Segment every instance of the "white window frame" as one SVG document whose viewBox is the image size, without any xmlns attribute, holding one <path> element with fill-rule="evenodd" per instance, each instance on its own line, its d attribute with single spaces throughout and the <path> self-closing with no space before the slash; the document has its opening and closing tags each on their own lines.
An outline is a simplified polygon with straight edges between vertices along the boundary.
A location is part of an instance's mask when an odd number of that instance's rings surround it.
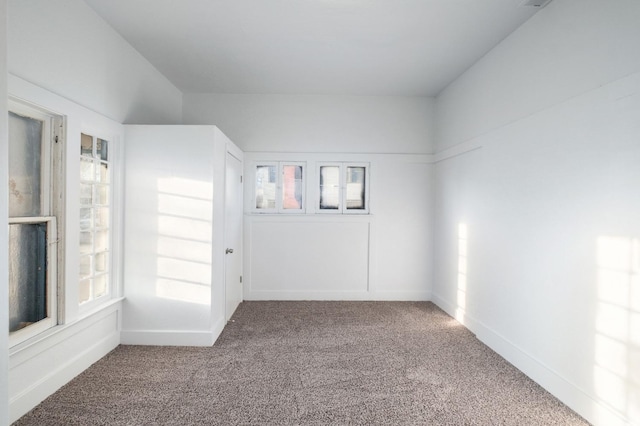
<svg viewBox="0 0 640 426">
<path fill-rule="evenodd" d="M 370 163 L 362 162 L 317 162 L 316 175 L 317 180 L 315 184 L 317 195 L 315 202 L 315 210 L 317 214 L 350 215 L 366 215 L 370 214 L 370 167 Z M 338 209 L 320 209 L 320 202 L 321 193 L 320 182 L 320 172 L 321 168 L 327 166 L 340 167 L 340 197 L 339 195 L 340 204 Z M 362 167 L 365 169 L 364 196 L 364 209 L 346 209 L 347 192 L 346 189 L 347 167 Z"/>
<path fill-rule="evenodd" d="M 9 217 L 8 224 L 41 224 L 46 223 L 47 261 L 47 317 L 22 329 L 9 333 L 9 346 L 12 347 L 24 342 L 62 323 L 64 319 L 61 309 L 64 304 L 64 252 L 65 246 L 63 238 L 64 232 L 63 226 L 65 218 L 64 208 L 65 200 L 65 188 L 64 184 L 67 169 L 64 158 L 65 145 L 65 130 L 66 122 L 63 116 L 31 104 L 21 100 L 9 98 L 8 103 L 8 111 L 18 115 L 35 119 L 43 122 L 42 145 L 42 157 L 45 161 L 42 165 L 41 187 L 43 191 L 41 201 L 41 216 L 33 217 Z M 56 149 L 52 149 L 54 144 L 59 144 Z"/>
<path fill-rule="evenodd" d="M 306 211 L 306 186 L 307 166 L 306 162 L 292 161 L 257 161 L 253 163 L 253 179 L 252 184 L 253 188 L 252 197 L 252 212 L 259 214 L 304 214 Z M 258 166 L 272 166 L 276 168 L 276 183 L 275 206 L 269 209 L 263 208 L 257 208 L 256 204 L 257 192 L 256 171 Z M 301 208 L 297 209 L 288 209 L 283 207 L 284 183 L 284 168 L 287 166 L 298 166 L 302 168 L 302 193 Z"/>
<path fill-rule="evenodd" d="M 78 274 L 77 281 L 78 285 L 75 303 L 78 303 L 81 312 L 91 311 L 98 306 L 112 299 L 116 294 L 116 289 L 114 284 L 116 281 L 116 269 L 114 266 L 117 251 L 114 245 L 116 232 L 115 226 L 116 220 L 116 215 L 120 213 L 116 208 L 114 201 L 116 200 L 115 193 L 118 189 L 116 179 L 115 169 L 117 166 L 117 155 L 116 138 L 107 136 L 101 132 L 94 129 L 83 129 L 80 133 L 80 138 L 84 134 L 93 138 L 93 151 L 95 151 L 95 140 L 100 139 L 108 142 L 108 161 L 107 159 L 109 177 L 108 182 L 109 193 L 107 206 L 109 211 L 108 232 L 108 240 L 106 273 L 97 274 L 93 274 L 87 279 L 92 279 L 96 276 L 101 275 L 107 275 L 106 290 L 104 294 L 96 298 L 93 297 L 93 285 L 90 289 L 90 298 L 84 302 L 80 302 L 80 287 L 82 280 Z M 80 153 L 77 153 L 78 164 L 84 159 L 90 159 L 96 164 L 95 152 L 92 152 L 92 157 L 84 156 Z M 78 198 L 78 209 L 88 207 L 81 204 Z M 78 253 L 78 261 L 87 254 Z M 95 199 L 90 207 L 94 209 L 97 205 Z M 94 243 L 94 249 L 90 254 L 95 257 L 95 240 Z M 95 233 L 96 228 L 94 226 L 91 231 Z M 78 222 L 78 229 L 81 227 Z M 101 160 L 96 161 L 100 164 Z M 81 183 L 79 175 L 79 184 Z"/>
</svg>

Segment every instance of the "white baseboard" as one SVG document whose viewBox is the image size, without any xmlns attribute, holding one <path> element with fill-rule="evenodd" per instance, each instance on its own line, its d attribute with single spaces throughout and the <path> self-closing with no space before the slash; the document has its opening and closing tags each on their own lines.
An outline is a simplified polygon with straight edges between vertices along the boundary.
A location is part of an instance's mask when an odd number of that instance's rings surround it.
<svg viewBox="0 0 640 426">
<path fill-rule="evenodd" d="M 58 368 L 52 371 L 45 377 L 38 381 L 21 393 L 10 399 L 10 423 L 17 420 L 49 396 L 118 346 L 120 341 L 120 337 L 118 331 L 114 333 L 96 343 L 90 347 L 71 358 Z"/>
<path fill-rule="evenodd" d="M 429 301 L 431 298 L 431 292 L 324 292 L 302 291 L 250 291 L 245 294 L 244 300 L 249 301 Z"/>
<path fill-rule="evenodd" d="M 222 315 L 214 324 L 212 328 L 213 341 L 212 344 L 217 340 L 226 325 L 226 321 L 224 317 L 224 315 Z"/>
<path fill-rule="evenodd" d="M 145 330 L 123 330 L 121 333 L 121 344 L 126 345 L 172 346 L 199 346 L 201 347 L 212 346 L 218 336 L 212 331 L 193 331 L 185 330 L 167 331 Z"/>
<path fill-rule="evenodd" d="M 565 404 L 592 424 L 597 425 L 615 426 L 632 425 L 631 421 L 623 418 L 604 403 L 592 396 L 534 357 L 480 321 L 464 313 L 456 312 L 455 305 L 434 294 L 431 301 L 453 317 L 458 319 L 465 327 L 475 334 L 477 338 Z"/>
</svg>

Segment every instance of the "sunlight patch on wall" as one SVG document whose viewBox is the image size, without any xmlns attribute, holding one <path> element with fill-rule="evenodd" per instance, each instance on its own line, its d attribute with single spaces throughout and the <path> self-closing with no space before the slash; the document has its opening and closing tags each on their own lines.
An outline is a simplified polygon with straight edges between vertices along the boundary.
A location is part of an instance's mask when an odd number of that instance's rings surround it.
<svg viewBox="0 0 640 426">
<path fill-rule="evenodd" d="M 596 395 L 615 413 L 631 421 L 631 423 L 640 422 L 640 240 L 636 238 L 602 236 L 597 241 L 597 295 L 596 328 L 593 378 Z M 621 420 L 600 411 L 601 424 L 612 424 Z"/>
<path fill-rule="evenodd" d="M 460 323 L 464 324 L 467 304 L 467 272 L 468 262 L 467 258 L 468 252 L 468 234 L 467 225 L 461 222 L 458 226 L 458 248 L 457 283 L 456 312 L 455 317 Z"/>
<path fill-rule="evenodd" d="M 211 250 L 212 232 L 212 207 L 213 187 L 212 183 L 171 177 L 158 179 L 158 226 L 156 278 L 156 297 L 195 304 L 207 305 L 211 303 L 212 254 Z"/>
</svg>

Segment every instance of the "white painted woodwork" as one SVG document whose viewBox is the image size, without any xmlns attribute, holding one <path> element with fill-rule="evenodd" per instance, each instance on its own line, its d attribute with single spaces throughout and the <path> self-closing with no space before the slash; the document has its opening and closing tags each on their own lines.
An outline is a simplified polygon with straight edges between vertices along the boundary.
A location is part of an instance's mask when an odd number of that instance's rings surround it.
<svg viewBox="0 0 640 426">
<path fill-rule="evenodd" d="M 3 102 L 0 108 L 0 241 L 4 242 L 0 246 L 0 271 L 8 271 L 8 226 L 8 118 L 7 103 Z M 2 332 L 0 336 L 0 424 L 9 424 L 8 356 L 8 333 Z M 6 99 L 8 95 L 7 90 L 7 33 L 6 29 L 7 15 L 7 0 L 0 0 L 0 50 L 0 99 Z M 8 274 L 4 273 L 0 275 L 0 330 L 9 330 L 8 287 Z"/>
<path fill-rule="evenodd" d="M 288 218 L 283 221 L 275 219 L 268 220 L 256 218 L 252 220 L 250 228 L 252 258 L 251 256 L 250 287 L 251 295 L 259 298 L 282 299 L 337 298 L 350 298 L 349 294 L 367 292 L 368 286 L 369 243 L 370 223 L 360 221 L 350 222 L 344 219 L 338 219 L 330 221 L 314 220 L 297 220 Z"/>
<path fill-rule="evenodd" d="M 435 166 L 434 301 L 465 323 L 478 337 L 592 423 L 599 425 L 637 424 L 640 420 L 638 365 L 640 306 L 637 302 L 640 225 L 640 199 L 637 195 L 640 174 L 640 56 L 636 41 L 640 39 L 640 3 L 633 1 L 561 0 L 549 4 L 446 89 L 438 98 L 439 150 L 465 147 L 455 156 L 443 159 Z"/>
<path fill-rule="evenodd" d="M 131 125 L 126 127 L 126 156 L 125 243 L 125 301 L 123 319 L 122 342 L 128 344 L 189 345 L 212 345 L 225 323 L 225 227 L 225 163 L 228 150 L 239 151 L 215 126 L 159 126 Z"/>
<path fill-rule="evenodd" d="M 14 421 L 29 411 L 46 398 L 116 347 L 120 343 L 119 320 L 122 302 L 118 301 L 69 325 L 55 328 L 44 337 L 34 340 L 31 344 L 10 351 L 9 378 L 8 384 L 10 391 L 10 421 Z"/>
<path fill-rule="evenodd" d="M 241 277 L 243 273 L 242 268 L 242 238 L 243 216 L 243 167 L 241 159 L 236 157 L 237 153 L 226 152 L 225 198 L 225 292 L 225 319 L 229 320 L 242 300 L 243 296 Z"/>
</svg>

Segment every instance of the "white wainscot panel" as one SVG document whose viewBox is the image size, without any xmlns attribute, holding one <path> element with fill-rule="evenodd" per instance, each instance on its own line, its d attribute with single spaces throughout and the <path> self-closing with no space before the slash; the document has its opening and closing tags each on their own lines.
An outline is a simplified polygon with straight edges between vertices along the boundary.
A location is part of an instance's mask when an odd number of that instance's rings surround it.
<svg viewBox="0 0 640 426">
<path fill-rule="evenodd" d="M 366 294 L 368 290 L 368 278 L 370 227 L 369 222 L 285 222 L 255 221 L 250 228 L 251 250 L 251 280 L 250 295 L 262 299 L 270 297 L 284 299 L 312 299 L 333 294 Z"/>
<path fill-rule="evenodd" d="M 98 312 L 71 325 L 62 327 L 60 331 L 18 350 L 14 350 L 10 357 L 9 383 L 10 399 L 10 420 L 15 421 L 62 386 L 116 347 L 120 342 L 119 321 L 120 302 Z"/>
</svg>

